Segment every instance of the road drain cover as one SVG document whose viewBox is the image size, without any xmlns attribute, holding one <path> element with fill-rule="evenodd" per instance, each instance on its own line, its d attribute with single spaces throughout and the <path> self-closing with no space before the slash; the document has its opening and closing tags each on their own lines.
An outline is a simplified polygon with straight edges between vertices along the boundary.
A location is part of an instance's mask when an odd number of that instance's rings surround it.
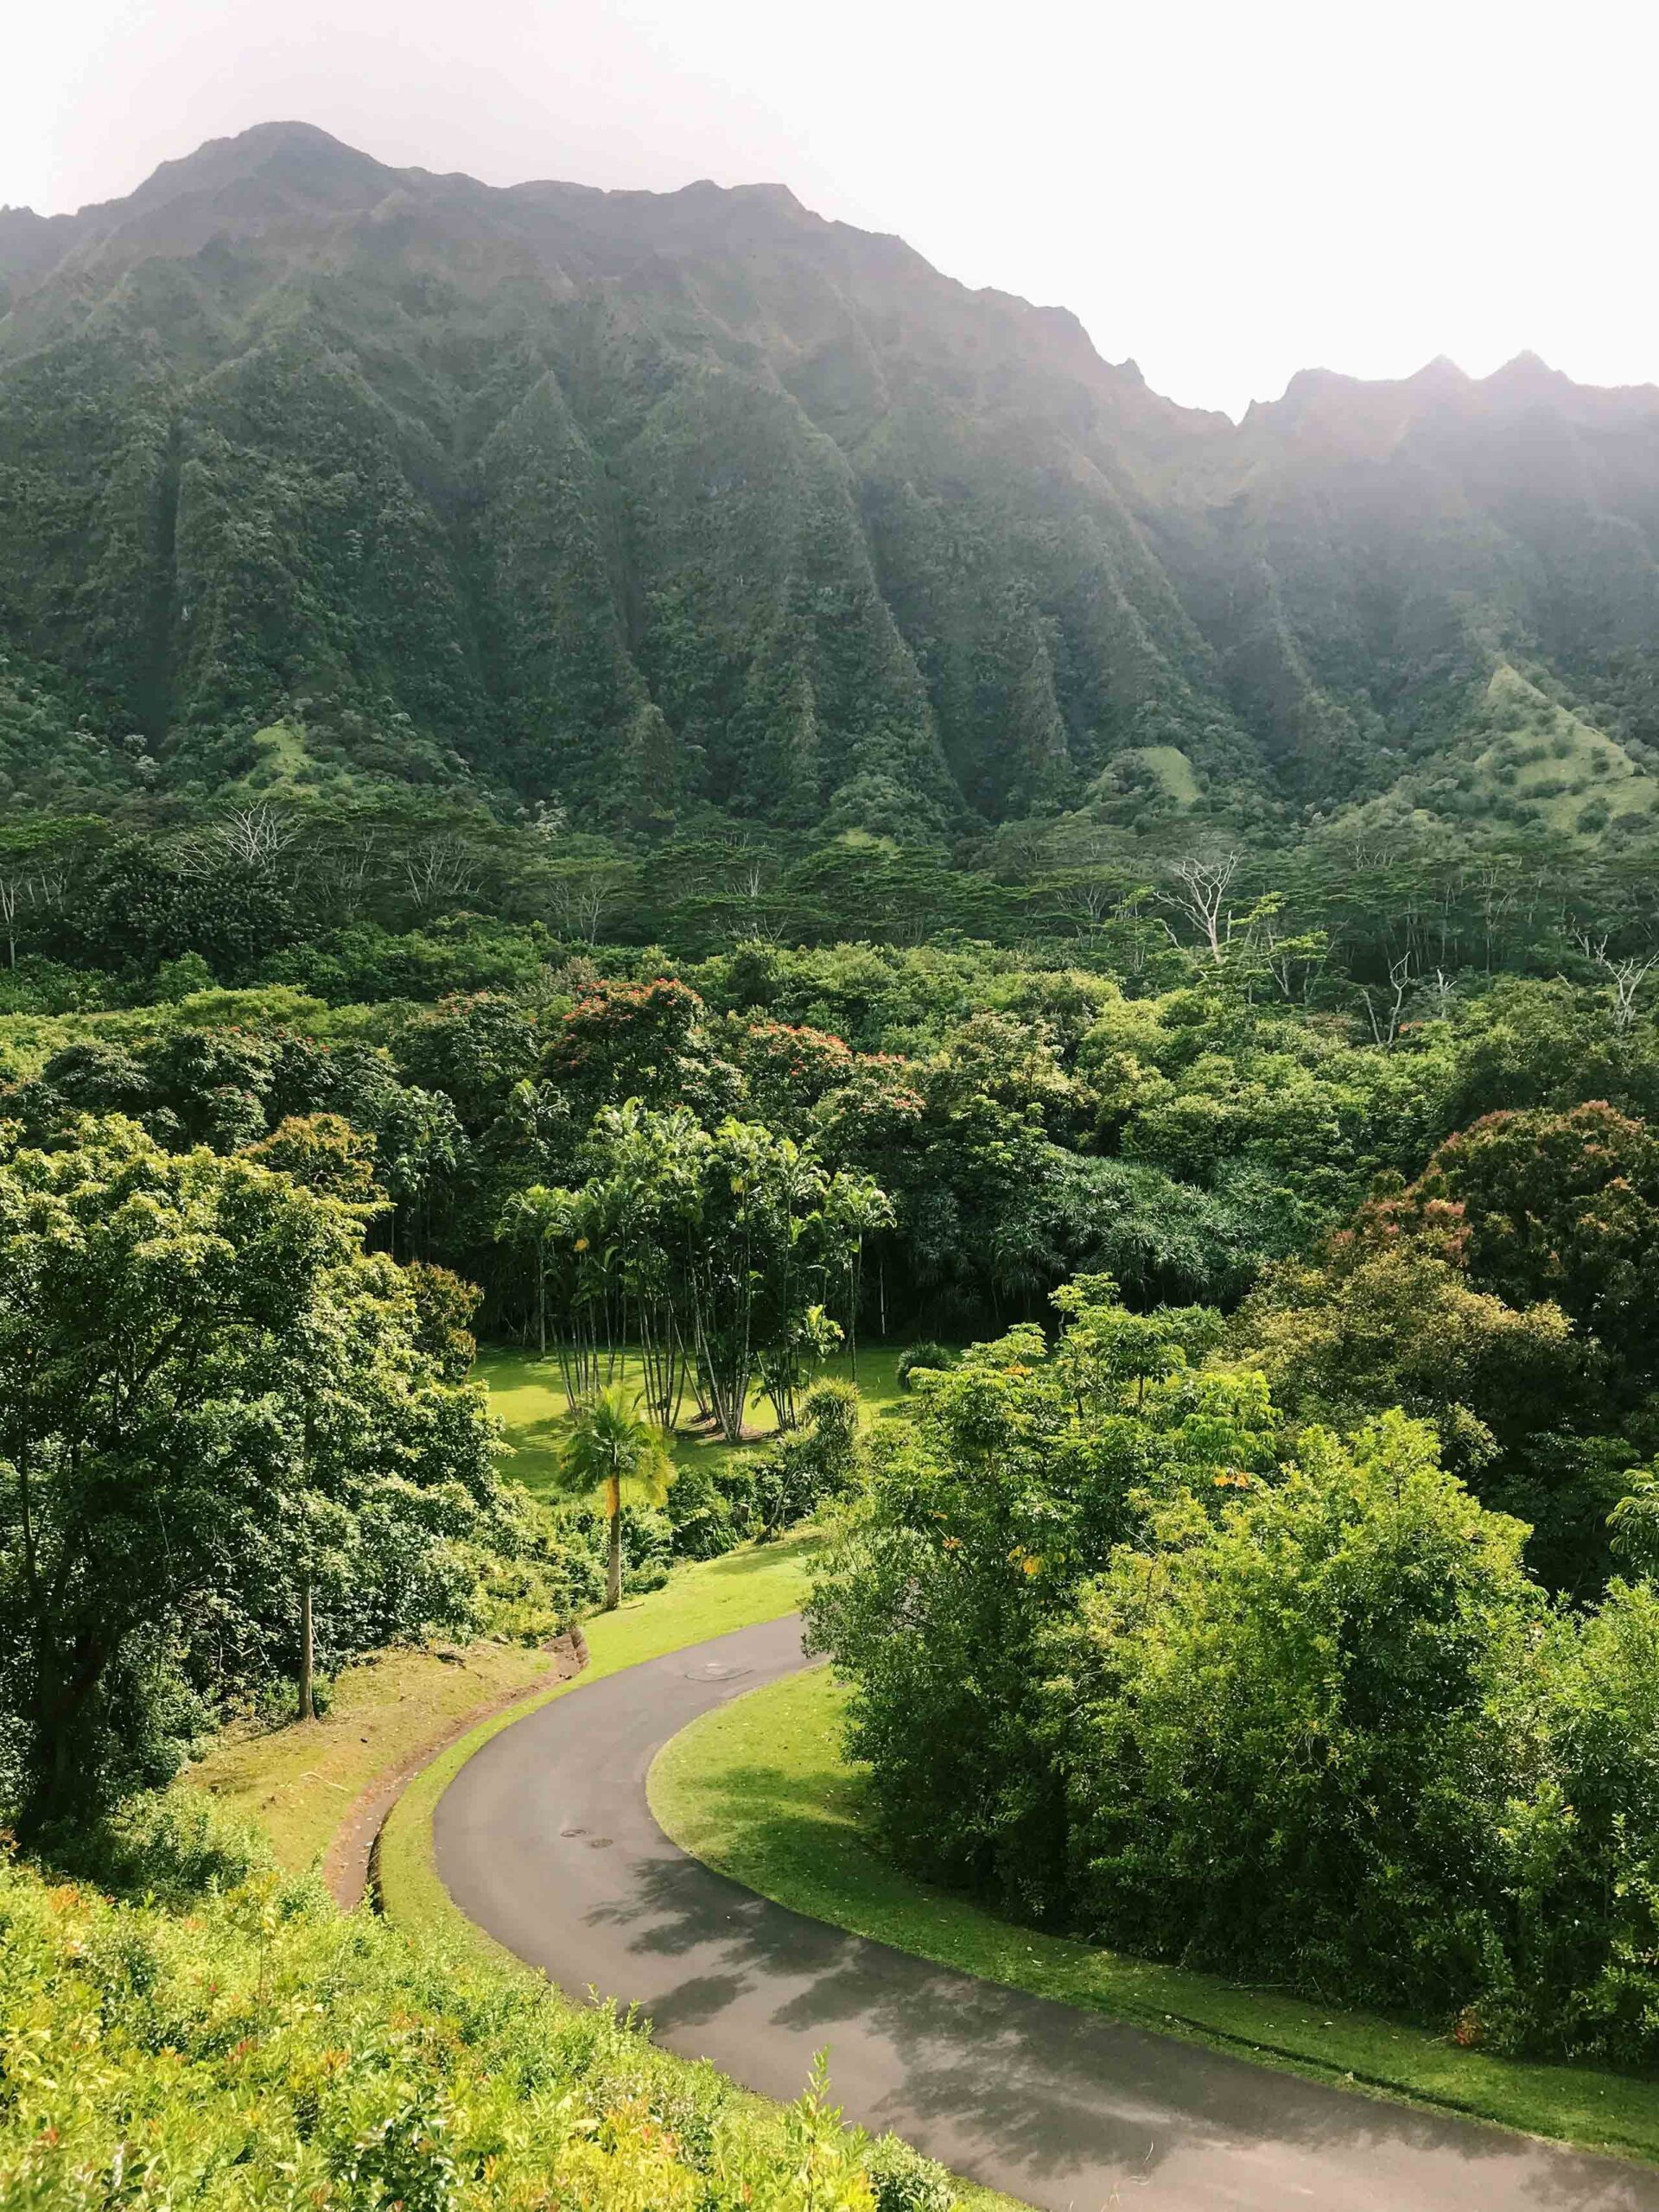
<svg viewBox="0 0 1659 2212">
<path fill-rule="evenodd" d="M 753 1671 L 750 1668 L 715 1662 L 707 1662 L 700 1666 L 686 1671 L 685 1679 L 695 1681 L 716 1682 L 742 1678 Z"/>
</svg>

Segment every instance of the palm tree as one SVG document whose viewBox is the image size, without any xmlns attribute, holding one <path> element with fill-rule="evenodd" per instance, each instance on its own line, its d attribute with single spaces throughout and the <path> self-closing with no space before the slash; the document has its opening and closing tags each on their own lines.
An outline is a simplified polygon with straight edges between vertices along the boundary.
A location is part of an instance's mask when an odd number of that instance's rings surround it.
<svg viewBox="0 0 1659 2212">
<path fill-rule="evenodd" d="M 591 1401 L 573 1406 L 563 1421 L 564 1440 L 560 1455 L 557 1489 L 565 1497 L 586 1502 L 598 1493 L 608 1525 L 607 1611 L 617 1608 L 621 1595 L 621 1544 L 620 1512 L 625 1488 L 647 1503 L 661 1503 L 676 1471 L 663 1432 L 640 1416 L 620 1387 L 612 1387 Z"/>
<path fill-rule="evenodd" d="M 846 1242 L 848 1279 L 848 1321 L 846 1332 L 853 1382 L 857 1382 L 857 1319 L 861 1296 L 865 1241 L 868 1235 L 893 1225 L 896 1218 L 893 1202 L 871 1177 L 839 1171 L 831 1178 L 823 1208 L 825 1218 Z"/>
<path fill-rule="evenodd" d="M 498 1240 L 508 1238 L 531 1243 L 534 1253 L 537 1315 L 539 1357 L 545 1357 L 547 1348 L 546 1313 L 546 1259 L 550 1242 L 568 1231 L 573 1208 L 570 1193 L 535 1185 L 512 1193 L 503 1210 L 495 1233 Z"/>
</svg>

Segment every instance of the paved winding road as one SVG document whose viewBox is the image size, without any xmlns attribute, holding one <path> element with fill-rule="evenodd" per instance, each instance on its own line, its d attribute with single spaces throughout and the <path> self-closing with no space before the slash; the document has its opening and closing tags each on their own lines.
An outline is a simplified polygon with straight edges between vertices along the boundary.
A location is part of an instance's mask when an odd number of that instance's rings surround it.
<svg viewBox="0 0 1659 2212">
<path fill-rule="evenodd" d="M 670 1843 L 647 1809 L 645 1771 L 659 1746 L 705 1709 L 801 1666 L 798 1620 L 791 1618 L 733 1633 L 582 1687 L 499 1733 L 467 1764 L 439 1802 L 435 1821 L 438 1870 L 458 1904 L 500 1942 L 573 1993 L 590 1987 L 646 2011 L 659 2041 L 779 2100 L 800 2092 L 814 2052 L 827 2046 L 835 2100 L 871 2131 L 893 2130 L 963 2174 L 1053 2212 L 1135 2205 L 1161 2212 L 1659 2212 L 1659 2172 L 1344 2093 L 948 1970 L 781 1909 L 702 1866 Z"/>
</svg>

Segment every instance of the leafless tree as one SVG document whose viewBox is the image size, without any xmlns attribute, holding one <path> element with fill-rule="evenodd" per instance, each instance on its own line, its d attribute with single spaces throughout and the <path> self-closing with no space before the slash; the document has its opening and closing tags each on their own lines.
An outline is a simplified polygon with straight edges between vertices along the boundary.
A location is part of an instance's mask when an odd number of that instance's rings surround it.
<svg viewBox="0 0 1659 2212">
<path fill-rule="evenodd" d="M 402 861 L 402 871 L 410 897 L 416 910 L 423 912 L 455 899 L 475 899 L 480 888 L 475 859 L 464 844 L 453 836 L 432 836 L 405 850 Z"/>
<path fill-rule="evenodd" d="M 766 887 L 765 860 L 758 853 L 741 855 L 733 887 L 734 894 L 753 907 L 760 903 Z"/>
<path fill-rule="evenodd" d="M 1360 986 L 1375 1042 L 1381 1046 L 1390 1046 L 1397 1037 L 1417 980 L 1412 954 L 1408 950 L 1390 963 L 1388 987 L 1375 989 L 1367 984 Z"/>
<path fill-rule="evenodd" d="M 347 924 L 359 920 L 370 901 L 370 894 L 383 880 L 389 862 L 381 830 L 372 824 L 364 824 L 331 839 L 312 855 L 310 872 L 313 882 L 322 888 L 331 912 Z"/>
<path fill-rule="evenodd" d="M 9 852 L 0 846 L 0 931 L 3 931 L 9 968 L 16 969 L 17 957 L 16 938 L 20 918 L 26 914 L 60 911 L 66 899 L 70 873 L 65 861 L 26 837 L 16 849 Z"/>
<path fill-rule="evenodd" d="M 1470 883 L 1478 894 L 1484 932 L 1485 966 L 1489 973 L 1492 970 L 1500 927 L 1516 906 L 1522 887 L 1502 862 L 1482 863 L 1473 873 Z"/>
<path fill-rule="evenodd" d="M 1616 1034 L 1626 1034 L 1637 1017 L 1641 987 L 1659 963 L 1659 950 L 1639 959 L 1630 956 L 1616 960 L 1610 956 L 1608 936 L 1595 937 L 1588 930 L 1580 929 L 1574 938 L 1585 957 L 1603 974 L 1611 993 L 1610 1017 Z"/>
<path fill-rule="evenodd" d="M 741 849 L 734 856 L 734 870 L 728 893 L 746 909 L 740 928 L 743 936 L 755 944 L 774 944 L 779 940 L 779 908 L 768 879 L 767 855 L 759 851 Z"/>
<path fill-rule="evenodd" d="M 559 936 L 592 944 L 597 942 L 604 922 L 612 910 L 624 879 L 620 870 L 603 865 L 557 875 L 549 885 L 549 904 Z"/>
<path fill-rule="evenodd" d="M 1243 864 L 1243 854 L 1236 848 L 1217 855 L 1191 855 L 1168 864 L 1165 884 L 1153 893 L 1156 902 L 1180 918 L 1202 937 L 1214 963 L 1220 964 L 1232 920 L 1227 897 Z M 1173 942 L 1180 943 L 1175 929 L 1166 919 L 1166 925 Z"/>
<path fill-rule="evenodd" d="M 298 839 L 302 826 L 299 818 L 263 800 L 232 808 L 194 833 L 179 849 L 183 865 L 194 874 L 215 874 L 228 865 L 262 874 L 273 868 L 281 855 Z"/>
<path fill-rule="evenodd" d="M 1437 966 L 1432 976 L 1427 979 L 1427 987 L 1434 994 L 1435 1018 L 1443 1021 L 1450 1018 L 1454 989 L 1453 980 L 1443 966 Z"/>
<path fill-rule="evenodd" d="M 32 874 L 0 863 L 0 927 L 3 928 L 6 940 L 9 967 L 16 969 L 16 931 L 18 917 L 29 900 L 33 881 Z"/>
</svg>

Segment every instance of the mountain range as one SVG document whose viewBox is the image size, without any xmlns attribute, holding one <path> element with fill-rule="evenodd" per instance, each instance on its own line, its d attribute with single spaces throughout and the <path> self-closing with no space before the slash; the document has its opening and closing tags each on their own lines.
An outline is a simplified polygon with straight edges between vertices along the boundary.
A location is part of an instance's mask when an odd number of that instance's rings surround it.
<svg viewBox="0 0 1659 2212">
<path fill-rule="evenodd" d="M 1659 800 L 1659 389 L 1587 390 L 1526 355 L 1479 382 L 1443 360 L 1389 384 L 1310 370 L 1241 422 L 1173 404 L 1097 353 L 1073 316 L 946 278 L 899 240 L 819 219 L 778 185 L 636 194 L 541 182 L 506 188 L 382 164 L 305 124 L 276 123 L 168 162 L 130 197 L 63 216 L 0 210 L 0 792 L 15 804 L 84 804 L 133 791 L 413 784 L 646 835 L 698 815 L 936 841 L 970 827 L 1079 810 L 1202 810 L 1287 819 L 1374 804 L 1543 823 L 1575 837 L 1631 829 Z"/>
</svg>

